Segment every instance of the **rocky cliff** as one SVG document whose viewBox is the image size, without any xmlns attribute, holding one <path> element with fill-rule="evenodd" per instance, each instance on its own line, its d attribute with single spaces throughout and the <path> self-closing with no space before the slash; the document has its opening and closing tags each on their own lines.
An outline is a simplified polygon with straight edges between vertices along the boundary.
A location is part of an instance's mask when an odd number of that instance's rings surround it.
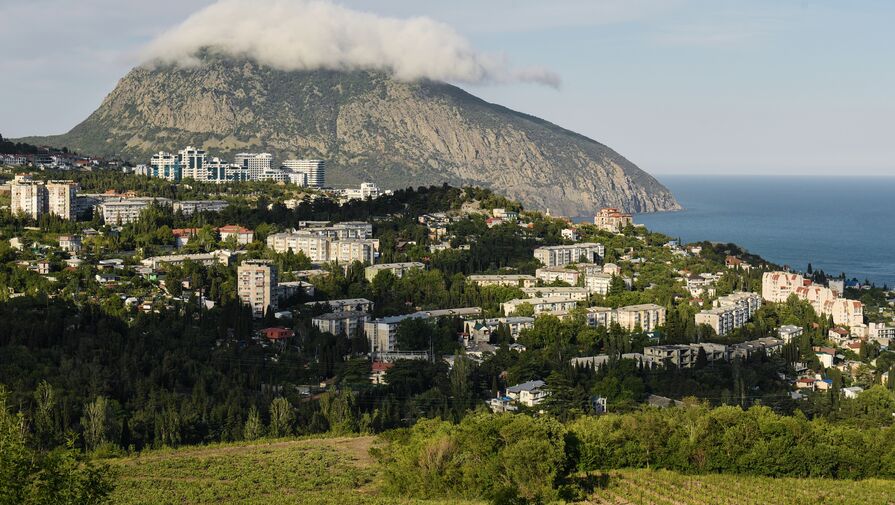
<svg viewBox="0 0 895 505">
<path fill-rule="evenodd" d="M 547 209 L 556 214 L 586 215 L 605 205 L 640 213 L 680 208 L 671 193 L 654 178 L 605 145 L 540 119 L 483 101 L 452 85 L 434 82 L 400 82 L 380 73 L 355 71 L 280 71 L 246 61 L 215 59 L 196 67 L 137 67 L 124 77 L 93 114 L 65 135 L 25 139 L 96 154 L 121 156 L 144 163 L 153 151 L 174 151 L 186 145 L 197 145 L 225 158 L 239 151 L 264 151 L 273 153 L 277 161 L 293 157 L 320 157 L 328 160 L 328 183 L 338 186 L 371 180 L 386 188 L 442 183 L 486 186 L 524 203 L 528 208 Z"/>
</svg>

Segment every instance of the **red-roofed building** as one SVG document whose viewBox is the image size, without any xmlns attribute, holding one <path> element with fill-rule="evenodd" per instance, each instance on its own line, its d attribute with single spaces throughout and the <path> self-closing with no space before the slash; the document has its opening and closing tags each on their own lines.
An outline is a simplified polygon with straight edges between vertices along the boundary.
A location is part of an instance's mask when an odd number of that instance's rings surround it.
<svg viewBox="0 0 895 505">
<path fill-rule="evenodd" d="M 237 244 L 242 245 L 246 245 L 250 243 L 254 240 L 254 235 L 253 231 L 238 225 L 227 225 L 218 229 L 222 242 L 232 236 L 236 237 Z"/>
<path fill-rule="evenodd" d="M 181 248 L 185 246 L 191 238 L 197 234 L 199 230 L 198 228 L 187 228 L 183 229 L 173 229 L 172 231 L 175 241 L 175 248 Z"/>
<path fill-rule="evenodd" d="M 373 384 L 377 384 L 384 385 L 386 384 L 385 376 L 386 372 L 395 365 L 391 363 L 375 361 L 372 363 L 370 379 Z"/>
<path fill-rule="evenodd" d="M 294 331 L 290 329 L 281 327 L 270 327 L 262 330 L 266 338 L 271 341 L 279 341 L 284 340 L 290 338 L 294 336 Z"/>
<path fill-rule="evenodd" d="M 622 212 L 616 208 L 602 208 L 594 218 L 594 224 L 601 230 L 616 233 L 621 232 L 627 226 L 633 224 L 633 218 L 631 214 Z"/>
</svg>

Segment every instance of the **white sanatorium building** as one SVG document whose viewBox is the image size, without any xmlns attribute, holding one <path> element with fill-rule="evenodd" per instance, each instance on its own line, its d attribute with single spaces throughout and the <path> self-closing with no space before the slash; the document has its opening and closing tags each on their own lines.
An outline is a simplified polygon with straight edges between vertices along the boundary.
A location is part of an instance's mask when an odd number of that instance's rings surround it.
<svg viewBox="0 0 895 505">
<path fill-rule="evenodd" d="M 321 188 L 325 187 L 325 161 L 317 159 L 292 159 L 284 161 L 283 165 L 294 172 L 307 174 L 307 186 L 314 188 Z"/>
<path fill-rule="evenodd" d="M 792 295 L 809 302 L 817 313 L 832 316 L 835 324 L 847 326 L 857 326 L 863 324 L 863 302 L 842 298 L 840 294 L 827 287 L 816 285 L 798 274 L 777 271 L 764 273 L 762 279 L 762 296 L 767 302 L 783 303 Z"/>
<path fill-rule="evenodd" d="M 737 328 L 743 327 L 761 306 L 761 297 L 755 293 L 739 292 L 715 300 L 713 309 L 704 310 L 696 314 L 695 321 L 696 325 L 705 324 L 713 328 L 716 334 L 722 336 Z"/>
</svg>

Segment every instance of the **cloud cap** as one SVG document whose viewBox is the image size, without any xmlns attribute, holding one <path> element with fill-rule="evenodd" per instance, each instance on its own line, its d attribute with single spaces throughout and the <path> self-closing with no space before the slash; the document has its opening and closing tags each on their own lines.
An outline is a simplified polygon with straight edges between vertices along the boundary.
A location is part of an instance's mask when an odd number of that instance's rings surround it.
<svg viewBox="0 0 895 505">
<path fill-rule="evenodd" d="M 202 52 L 253 59 L 259 63 L 283 70 L 383 70 L 402 80 L 428 79 L 476 84 L 518 82 L 530 82 L 555 87 L 560 85 L 560 76 L 548 70 L 536 67 L 513 68 L 504 56 L 477 52 L 467 40 L 448 25 L 426 17 L 399 19 L 357 11 L 323 0 L 220 0 L 188 17 L 178 26 L 163 33 L 147 45 L 142 54 L 145 64 L 199 65 Z"/>
</svg>

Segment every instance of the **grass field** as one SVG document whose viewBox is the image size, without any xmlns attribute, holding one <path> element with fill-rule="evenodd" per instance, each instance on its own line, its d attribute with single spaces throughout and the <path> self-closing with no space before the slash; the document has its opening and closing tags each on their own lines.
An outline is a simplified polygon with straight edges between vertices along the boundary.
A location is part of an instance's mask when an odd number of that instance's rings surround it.
<svg viewBox="0 0 895 505">
<path fill-rule="evenodd" d="M 454 501 L 396 500 L 392 497 L 382 496 L 377 490 L 377 472 L 368 451 L 373 441 L 373 437 L 325 438 L 226 446 L 197 447 L 166 451 L 155 451 L 128 458 L 107 461 L 118 473 L 118 485 L 111 500 L 116 504 L 169 504 L 188 505 L 221 504 L 334 504 L 338 505 L 371 504 L 437 504 L 458 503 Z"/>
<path fill-rule="evenodd" d="M 340 505 L 431 504 L 458 504 L 471 505 L 482 502 L 443 501 L 400 499 L 380 494 L 378 469 L 368 452 L 375 439 L 371 437 L 341 437 L 265 442 L 246 445 L 225 445 L 148 452 L 137 456 L 107 461 L 118 472 L 118 486 L 113 495 L 113 503 L 130 505 L 143 504 L 203 505 L 208 504 L 331 504 Z M 872 480 L 859 482 L 818 479 L 780 479 L 723 475 L 689 476 L 662 470 L 620 470 L 596 476 L 597 488 L 586 504 L 632 505 L 636 504 L 689 505 L 741 504 L 746 505 L 825 505 L 846 504 L 895 505 L 895 481 Z"/>
</svg>

